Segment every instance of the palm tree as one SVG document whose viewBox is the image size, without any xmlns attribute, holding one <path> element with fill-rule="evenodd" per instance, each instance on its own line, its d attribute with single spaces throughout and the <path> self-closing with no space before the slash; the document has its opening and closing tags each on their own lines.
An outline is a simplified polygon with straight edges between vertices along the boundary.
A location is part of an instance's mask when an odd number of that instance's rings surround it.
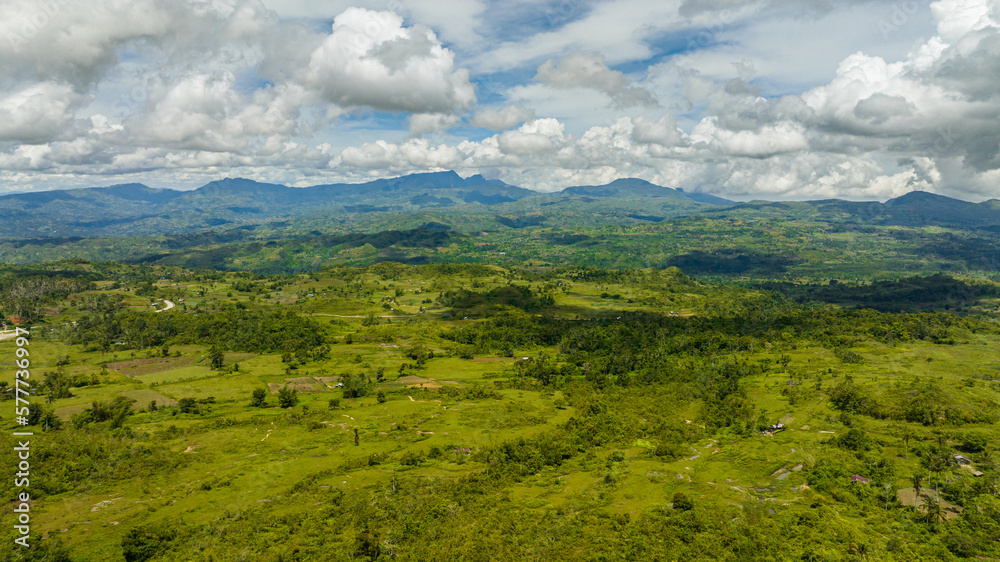
<svg viewBox="0 0 1000 562">
<path fill-rule="evenodd" d="M 925 520 L 934 527 L 945 519 L 944 513 L 939 500 L 928 496 L 924 501 L 926 511 Z"/>
<path fill-rule="evenodd" d="M 918 474 L 913 474 L 911 477 L 911 482 L 915 493 L 914 498 L 914 510 L 917 511 L 917 505 L 922 488 L 922 484 L 923 480 L 922 475 Z"/>
</svg>

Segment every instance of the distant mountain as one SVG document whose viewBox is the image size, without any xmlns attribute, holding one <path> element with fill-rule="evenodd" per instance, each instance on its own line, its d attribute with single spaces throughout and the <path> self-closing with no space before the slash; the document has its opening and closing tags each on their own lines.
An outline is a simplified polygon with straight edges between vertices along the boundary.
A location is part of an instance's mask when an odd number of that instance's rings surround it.
<svg viewBox="0 0 1000 562">
<path fill-rule="evenodd" d="M 875 202 L 853 202 L 838 200 L 830 200 L 810 202 L 822 213 L 832 216 L 847 214 L 848 221 L 892 225 L 920 227 L 925 226 L 938 226 L 960 228 L 971 228 L 1000 226 L 1000 209 L 993 200 L 978 204 L 922 191 L 914 191 L 883 203 Z"/>
<path fill-rule="evenodd" d="M 682 193 L 672 188 L 659 186 L 644 180 L 634 178 L 616 179 L 609 184 L 598 186 L 583 186 L 569 187 L 561 191 L 561 195 L 576 196 L 599 197 L 612 197 L 663 197 L 681 199 L 687 197 Z"/>
<path fill-rule="evenodd" d="M 730 200 L 709 194 L 705 193 L 692 193 L 677 187 L 677 191 L 692 200 L 703 203 L 722 206 L 731 205 L 735 204 L 735 201 Z"/>
<path fill-rule="evenodd" d="M 730 205 L 735 202 L 704 193 L 690 193 L 683 190 L 660 186 L 642 179 L 630 178 L 616 180 L 608 184 L 600 186 L 579 186 L 566 188 L 560 194 L 570 196 L 597 197 L 605 198 L 656 197 L 675 199 L 688 199 L 696 202 L 714 205 Z"/>
<path fill-rule="evenodd" d="M 312 220 L 363 213 L 410 213 L 440 209 L 458 214 L 494 214 L 499 226 L 514 228 L 557 224 L 587 221 L 639 224 L 702 213 L 746 218 L 769 217 L 786 220 L 807 219 L 840 224 L 931 225 L 961 228 L 982 228 L 1000 231 L 1000 199 L 977 204 L 923 192 L 913 192 L 884 203 L 834 200 L 776 203 L 761 201 L 738 203 L 703 193 L 690 193 L 634 178 L 619 179 L 604 185 L 569 187 L 558 193 L 543 194 L 478 175 L 464 178 L 452 171 L 408 175 L 356 184 L 327 184 L 298 188 L 240 178 L 224 178 L 190 191 L 157 189 L 136 183 L 105 187 L 0 195 L 0 237 L 34 238 L 41 237 L 171 234 L 198 232 L 222 226 L 280 225 L 297 218 Z"/>
<path fill-rule="evenodd" d="M 140 184 L 127 184 L 108 187 L 50 191 L 0 196 L 0 237 L 34 236 L 179 233 L 225 225 L 255 224 L 265 220 L 317 214 L 335 215 L 362 212 L 410 212 L 422 209 L 448 207 L 466 204 L 489 205 L 513 202 L 539 193 L 476 175 L 464 179 L 453 171 L 446 172 L 415 174 L 357 184 L 329 184 L 298 188 L 240 178 L 227 178 L 209 183 L 192 191 L 156 189 Z"/>
</svg>

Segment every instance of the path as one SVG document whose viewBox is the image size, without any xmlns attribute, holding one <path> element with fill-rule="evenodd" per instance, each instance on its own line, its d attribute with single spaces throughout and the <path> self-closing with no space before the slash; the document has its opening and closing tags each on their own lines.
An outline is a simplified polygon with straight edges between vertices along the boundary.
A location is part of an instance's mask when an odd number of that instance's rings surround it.
<svg viewBox="0 0 1000 562">
<path fill-rule="evenodd" d="M 161 309 L 156 310 L 157 313 L 169 310 L 175 307 L 175 303 L 169 300 L 164 299 L 163 303 L 164 301 L 165 306 Z"/>
</svg>

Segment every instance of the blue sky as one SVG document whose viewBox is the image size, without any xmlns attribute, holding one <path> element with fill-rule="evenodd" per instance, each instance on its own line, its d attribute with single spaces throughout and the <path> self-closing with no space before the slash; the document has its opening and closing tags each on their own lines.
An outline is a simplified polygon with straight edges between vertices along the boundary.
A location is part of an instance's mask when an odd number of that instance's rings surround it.
<svg viewBox="0 0 1000 562">
<path fill-rule="evenodd" d="M 0 121 L 0 190 L 22 191 L 134 182 L 186 190 L 225 176 L 300 185 L 452 169 L 466 176 L 482 172 L 516 185 L 546 191 L 628 177 L 740 199 L 889 198 L 917 188 L 978 201 L 1000 196 L 1000 72 L 994 72 L 1000 16 L 997 0 L 958 0 L 881 2 L 813 0 L 562 0 L 546 2 L 471 0 L 396 0 L 365 2 L 285 0 L 82 0 L 78 2 L 7 0 L 0 9 Z"/>
</svg>

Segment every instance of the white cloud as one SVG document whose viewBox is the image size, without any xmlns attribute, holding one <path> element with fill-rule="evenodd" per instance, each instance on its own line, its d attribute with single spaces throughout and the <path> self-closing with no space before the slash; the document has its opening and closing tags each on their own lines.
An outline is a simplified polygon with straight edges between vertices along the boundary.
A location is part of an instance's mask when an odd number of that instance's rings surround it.
<svg viewBox="0 0 1000 562">
<path fill-rule="evenodd" d="M 142 48 L 168 45 L 177 53 L 211 50 L 221 37 L 220 27 L 224 27 L 224 18 L 217 12 L 195 2 L 166 0 L 102 1 L 95 0 L 38 2 L 33 0 L 8 0 L 0 4 L 0 75 L 5 81 L 22 77 L 68 82 L 80 88 L 88 87 L 101 79 L 104 73 L 118 62 L 121 49 L 128 47 Z"/>
<path fill-rule="evenodd" d="M 0 141 L 13 141 L 27 143 L 39 143 L 54 139 L 62 135 L 73 120 L 73 112 L 84 100 L 83 96 L 75 93 L 72 87 L 66 84 L 50 82 L 40 82 L 0 98 Z"/>
<path fill-rule="evenodd" d="M 483 0 L 451 0 L 444 2 L 437 0 L 403 0 L 400 4 L 400 9 L 410 15 L 414 20 L 419 21 L 437 30 L 443 39 L 460 47 L 471 48 L 483 40 L 476 30 L 479 26 L 484 24 L 481 18 L 487 3 Z"/>
<path fill-rule="evenodd" d="M 506 130 L 520 123 L 533 120 L 535 117 L 535 112 L 520 104 L 506 104 L 501 107 L 496 109 L 492 108 L 483 108 L 477 111 L 470 121 L 471 126 L 486 128 L 497 131 L 501 131 Z"/>
<path fill-rule="evenodd" d="M 790 152 L 803 151 L 809 149 L 803 126 L 787 122 L 764 126 L 756 131 L 741 130 L 735 131 L 718 127 L 718 117 L 708 117 L 695 127 L 690 137 L 691 143 L 703 143 L 722 154 L 730 156 L 761 157 Z"/>
<path fill-rule="evenodd" d="M 425 139 L 412 139 L 401 144 L 391 144 L 381 140 L 373 143 L 368 143 L 358 148 L 349 147 L 341 153 L 342 163 L 349 167 L 396 171 L 403 170 L 440 170 L 454 168 L 459 162 L 459 154 L 455 148 L 443 145 L 433 146 Z"/>
<path fill-rule="evenodd" d="M 913 188 L 977 198 L 996 197 L 1000 179 L 1000 31 L 997 0 L 942 0 L 913 9 L 859 0 L 836 5 L 832 1 L 616 0 L 574 5 L 541 24 L 500 30 L 490 18 L 498 14 L 515 23 L 519 12 L 545 16 L 538 4 L 523 2 L 375 0 L 362 9 L 340 0 L 326 3 L 262 0 L 133 0 L 93 0 L 40 2 L 0 1 L 0 179 L 13 189 L 128 181 L 190 186 L 226 175 L 298 184 L 453 168 L 465 174 L 488 170 L 513 183 L 544 190 L 633 176 L 668 185 L 741 197 L 892 197 Z M 468 68 L 479 85 L 492 80 L 495 87 L 481 89 L 479 106 Z M 661 55 L 679 42 L 691 50 L 677 55 Z"/>
<path fill-rule="evenodd" d="M 446 130 L 454 126 L 460 121 L 460 117 L 455 114 L 430 114 L 423 113 L 419 114 L 413 114 L 408 117 L 410 128 L 409 136 L 414 137 L 418 137 L 425 133 Z"/>
<path fill-rule="evenodd" d="M 255 91 L 249 98 L 233 90 L 235 77 L 227 72 L 213 75 L 197 74 L 186 77 L 162 92 L 153 92 L 149 102 L 150 110 L 138 120 L 129 124 L 129 130 L 134 136 L 147 142 L 189 149 L 223 151 L 246 151 L 255 138 L 276 135 L 290 135 L 295 133 L 299 107 L 306 95 L 296 86 L 285 86 Z"/>
<path fill-rule="evenodd" d="M 609 69 L 605 64 L 603 56 L 598 53 L 577 53 L 558 60 L 550 59 L 539 67 L 535 79 L 547 85 L 562 88 L 582 87 L 595 89 L 608 95 L 618 107 L 643 106 L 656 106 L 656 101 L 648 91 L 632 83 L 623 73 Z"/>
<path fill-rule="evenodd" d="M 364 106 L 386 111 L 401 111 L 417 113 L 441 113 L 466 110 L 476 102 L 475 91 L 468 79 L 468 70 L 454 68 L 454 53 L 443 47 L 433 32 L 425 26 L 403 27 L 401 17 L 391 12 L 376 12 L 359 8 L 349 8 L 334 20 L 332 32 L 312 54 L 308 67 L 297 78 L 329 102 L 345 108 Z"/>
</svg>

